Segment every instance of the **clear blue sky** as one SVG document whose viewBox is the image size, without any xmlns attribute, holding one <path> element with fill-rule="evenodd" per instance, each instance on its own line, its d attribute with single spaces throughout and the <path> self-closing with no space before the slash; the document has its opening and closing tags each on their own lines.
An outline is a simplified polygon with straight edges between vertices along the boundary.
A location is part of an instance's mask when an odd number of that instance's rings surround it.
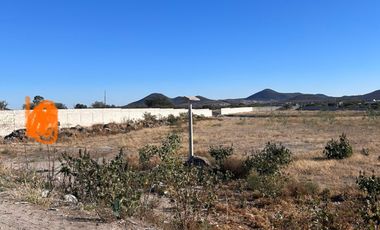
<svg viewBox="0 0 380 230">
<path fill-rule="evenodd" d="M 154 92 L 161 92 L 169 96 L 186 95 L 201 95 L 216 99 L 225 98 L 246 97 L 264 88 L 270 88 L 284 92 L 298 91 L 312 93 L 323 93 L 335 96 L 366 93 L 380 88 L 380 0 L 246 0 L 212 1 L 178 0 L 174 1 L 154 0 L 136 0 L 132 1 L 98 0 L 0 0 L 0 100 L 7 100 L 12 108 L 20 108 L 26 96 L 42 95 L 47 98 L 64 103 L 70 107 L 79 102 L 88 104 L 103 97 L 103 90 L 107 90 L 109 103 L 123 105 Z"/>
</svg>

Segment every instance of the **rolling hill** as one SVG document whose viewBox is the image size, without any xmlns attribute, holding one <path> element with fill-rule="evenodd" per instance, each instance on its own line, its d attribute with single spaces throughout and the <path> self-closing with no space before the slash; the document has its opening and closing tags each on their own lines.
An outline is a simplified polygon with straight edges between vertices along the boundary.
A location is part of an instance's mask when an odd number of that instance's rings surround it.
<svg viewBox="0 0 380 230">
<path fill-rule="evenodd" d="M 367 94 L 350 96 L 337 97 L 333 97 L 322 94 L 318 94 L 290 93 L 283 93 L 275 91 L 271 89 L 265 89 L 246 98 L 230 99 L 214 100 L 201 96 L 197 96 L 200 100 L 192 103 L 194 108 L 216 108 L 232 106 L 241 106 L 250 105 L 258 103 L 274 103 L 283 104 L 288 102 L 299 103 L 319 102 L 334 101 L 367 101 L 380 100 L 380 90 L 375 91 Z M 188 100 L 185 96 L 180 96 L 172 98 L 160 93 L 153 93 L 142 99 L 122 107 L 125 108 L 184 108 L 188 106 Z"/>
</svg>

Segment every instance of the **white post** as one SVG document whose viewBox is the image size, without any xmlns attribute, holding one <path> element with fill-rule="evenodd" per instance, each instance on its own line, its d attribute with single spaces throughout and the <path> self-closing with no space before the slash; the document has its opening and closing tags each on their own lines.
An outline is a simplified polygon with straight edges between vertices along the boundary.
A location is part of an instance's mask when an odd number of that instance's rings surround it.
<svg viewBox="0 0 380 230">
<path fill-rule="evenodd" d="M 192 159 L 194 157 L 193 140 L 193 122 L 192 109 L 192 105 L 190 101 L 189 105 L 189 109 L 188 113 L 189 117 L 189 159 Z"/>
</svg>

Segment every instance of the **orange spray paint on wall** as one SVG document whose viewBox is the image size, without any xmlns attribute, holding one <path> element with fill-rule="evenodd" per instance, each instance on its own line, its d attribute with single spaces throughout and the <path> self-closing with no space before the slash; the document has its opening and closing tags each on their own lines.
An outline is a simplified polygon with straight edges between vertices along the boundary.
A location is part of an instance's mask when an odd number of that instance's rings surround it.
<svg viewBox="0 0 380 230">
<path fill-rule="evenodd" d="M 45 144 L 52 144 L 56 142 L 58 138 L 58 111 L 53 101 L 45 100 L 41 101 L 39 104 L 34 107 L 33 111 L 30 110 L 30 98 L 26 97 L 25 117 L 26 121 L 26 135 L 30 138 L 34 139 L 38 142 Z"/>
</svg>

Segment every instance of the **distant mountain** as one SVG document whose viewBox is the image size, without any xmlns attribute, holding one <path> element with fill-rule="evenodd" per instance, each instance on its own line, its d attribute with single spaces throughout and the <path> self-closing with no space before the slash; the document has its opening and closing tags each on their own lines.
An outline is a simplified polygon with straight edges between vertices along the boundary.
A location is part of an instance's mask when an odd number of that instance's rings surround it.
<svg viewBox="0 0 380 230">
<path fill-rule="evenodd" d="M 174 105 L 171 99 L 168 97 L 162 94 L 158 93 L 153 93 L 144 98 L 135 102 L 129 104 L 125 106 L 122 107 L 124 108 L 170 108 L 174 107 Z"/>
<path fill-rule="evenodd" d="M 216 108 L 232 106 L 247 106 L 259 103 L 270 103 L 283 104 L 288 102 L 301 103 L 321 102 L 338 101 L 347 101 L 352 100 L 367 101 L 380 100 L 380 90 L 378 90 L 368 94 L 351 96 L 333 97 L 322 94 L 285 93 L 281 93 L 270 89 L 265 89 L 246 98 L 234 99 L 213 100 L 202 96 L 196 96 L 201 100 L 192 102 L 194 108 Z M 174 98 L 170 98 L 160 93 L 153 93 L 142 99 L 122 107 L 125 108 L 186 108 L 188 105 L 188 99 L 182 95 Z"/>
<path fill-rule="evenodd" d="M 295 102 L 318 102 L 323 101 L 332 100 L 335 98 L 322 94 L 300 94 L 298 95 L 293 97 L 289 99 L 288 100 L 288 101 Z"/>
<path fill-rule="evenodd" d="M 246 98 L 248 100 L 259 101 L 263 102 L 278 101 L 285 101 L 297 96 L 302 95 L 301 93 L 280 93 L 275 91 L 271 89 L 265 89 Z"/>
<path fill-rule="evenodd" d="M 345 96 L 339 98 L 342 100 L 362 100 L 369 101 L 376 100 L 380 100 L 380 90 L 378 90 L 367 94 L 361 95 L 349 96 Z"/>
<path fill-rule="evenodd" d="M 264 102 L 277 102 L 281 103 L 290 102 L 315 102 L 326 101 L 335 99 L 335 98 L 322 94 L 305 94 L 297 92 L 295 93 L 282 93 L 275 91 L 271 89 L 266 89 L 262 91 L 261 91 L 246 98 L 246 100 L 252 100 L 254 101 L 263 103 Z"/>
<path fill-rule="evenodd" d="M 187 98 L 183 96 L 179 96 L 174 98 L 170 98 L 165 95 L 158 93 L 153 93 L 142 99 L 122 107 L 125 108 L 184 108 L 188 107 L 189 102 Z M 231 104 L 218 100 L 214 100 L 201 96 L 195 96 L 201 100 L 192 102 L 194 108 L 202 108 L 206 107 L 210 108 L 215 107 L 229 106 Z"/>
</svg>

